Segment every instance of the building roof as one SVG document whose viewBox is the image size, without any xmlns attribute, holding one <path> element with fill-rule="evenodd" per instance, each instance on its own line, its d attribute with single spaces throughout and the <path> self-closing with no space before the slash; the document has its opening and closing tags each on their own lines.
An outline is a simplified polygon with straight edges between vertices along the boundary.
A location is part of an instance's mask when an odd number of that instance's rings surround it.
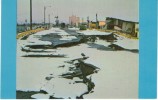
<svg viewBox="0 0 158 100">
<path fill-rule="evenodd" d="M 128 20 L 119 18 L 109 17 L 105 17 L 108 18 L 113 19 L 117 19 L 122 21 L 129 22 L 140 23 L 138 21 L 134 20 Z"/>
</svg>

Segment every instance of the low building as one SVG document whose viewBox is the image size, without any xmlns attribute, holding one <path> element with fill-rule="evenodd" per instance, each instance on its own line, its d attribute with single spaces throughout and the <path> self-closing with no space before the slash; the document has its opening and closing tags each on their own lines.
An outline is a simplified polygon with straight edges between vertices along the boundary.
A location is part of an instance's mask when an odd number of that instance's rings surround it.
<svg viewBox="0 0 158 100">
<path fill-rule="evenodd" d="M 80 18 L 76 16 L 73 15 L 69 17 L 69 23 L 71 26 L 78 27 L 80 22 Z"/>
<path fill-rule="evenodd" d="M 135 35 L 134 36 L 138 38 L 139 38 L 139 24 L 137 22 L 135 25 Z"/>
<path fill-rule="evenodd" d="M 92 22 L 92 20 L 89 24 L 89 28 L 92 29 L 97 29 L 97 22 Z"/>
<path fill-rule="evenodd" d="M 113 30 L 115 25 L 115 21 L 116 19 L 108 17 L 106 19 L 106 29 L 111 30 Z"/>
<path fill-rule="evenodd" d="M 106 23 L 104 22 L 106 21 L 99 21 L 99 28 L 102 29 L 104 28 Z"/>
<path fill-rule="evenodd" d="M 139 23 L 137 22 L 132 21 L 128 21 L 120 19 L 107 17 L 106 20 L 106 29 L 110 30 L 114 30 L 121 31 L 125 33 L 129 34 L 135 37 L 138 37 L 139 35 L 139 31 L 138 33 L 139 27 Z"/>
<path fill-rule="evenodd" d="M 103 29 L 105 26 L 105 21 L 92 22 L 92 20 L 89 24 L 89 28 L 92 29 Z"/>
</svg>

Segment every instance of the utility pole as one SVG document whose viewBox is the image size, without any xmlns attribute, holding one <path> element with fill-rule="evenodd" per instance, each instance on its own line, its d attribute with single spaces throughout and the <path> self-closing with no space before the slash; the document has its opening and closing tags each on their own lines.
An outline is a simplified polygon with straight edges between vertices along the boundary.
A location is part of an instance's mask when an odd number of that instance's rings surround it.
<svg viewBox="0 0 158 100">
<path fill-rule="evenodd" d="M 49 29 L 50 27 L 50 13 L 48 17 L 49 17 Z"/>
<path fill-rule="evenodd" d="M 59 24 L 58 16 L 55 16 L 56 20 L 55 19 L 56 24 L 57 28 Z"/>
<path fill-rule="evenodd" d="M 96 12 L 96 22 L 98 22 L 98 17 Z"/>
<path fill-rule="evenodd" d="M 98 29 L 99 24 L 98 20 L 98 16 L 96 12 L 96 28 Z"/>
<path fill-rule="evenodd" d="M 30 30 L 32 30 L 32 0 L 30 0 Z"/>
<path fill-rule="evenodd" d="M 44 25 L 45 27 L 46 20 L 45 15 L 46 17 L 46 8 L 48 7 L 52 7 L 50 6 L 44 6 Z"/>
<path fill-rule="evenodd" d="M 87 18 L 87 26 L 89 29 L 89 15 Z"/>
<path fill-rule="evenodd" d="M 44 26 L 45 24 L 45 13 L 46 7 L 44 5 Z"/>
</svg>

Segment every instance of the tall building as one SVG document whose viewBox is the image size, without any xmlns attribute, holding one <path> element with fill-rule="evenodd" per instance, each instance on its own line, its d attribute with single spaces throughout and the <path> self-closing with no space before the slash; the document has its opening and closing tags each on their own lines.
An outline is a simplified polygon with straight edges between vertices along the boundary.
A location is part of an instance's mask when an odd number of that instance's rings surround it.
<svg viewBox="0 0 158 100">
<path fill-rule="evenodd" d="M 76 16 L 73 15 L 69 17 L 69 24 L 72 26 L 78 26 L 80 22 L 80 18 Z"/>
</svg>

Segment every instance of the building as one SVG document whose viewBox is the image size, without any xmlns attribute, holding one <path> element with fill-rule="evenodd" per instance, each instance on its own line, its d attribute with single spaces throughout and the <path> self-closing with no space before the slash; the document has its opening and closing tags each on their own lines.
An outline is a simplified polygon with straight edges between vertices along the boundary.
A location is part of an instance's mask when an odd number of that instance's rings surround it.
<svg viewBox="0 0 158 100">
<path fill-rule="evenodd" d="M 106 29 L 111 30 L 113 30 L 115 25 L 115 23 L 114 25 L 115 19 L 113 18 L 107 17 L 106 20 Z"/>
<path fill-rule="evenodd" d="M 139 24 L 137 22 L 135 25 L 135 37 L 137 37 L 138 39 L 139 35 Z"/>
<path fill-rule="evenodd" d="M 128 21 L 120 19 L 107 17 L 106 20 L 106 29 L 111 30 L 115 30 L 123 32 L 131 35 L 135 37 L 138 37 L 139 35 L 139 31 L 138 33 L 139 27 L 139 23 L 137 22 L 132 21 Z"/>
<path fill-rule="evenodd" d="M 105 21 L 92 22 L 92 20 L 89 24 L 89 28 L 92 29 L 103 29 L 105 26 Z"/>
<path fill-rule="evenodd" d="M 104 22 L 106 21 L 99 21 L 99 28 L 102 29 L 104 28 L 106 23 Z"/>
<path fill-rule="evenodd" d="M 73 15 L 69 17 L 69 23 L 71 26 L 78 27 L 80 22 L 80 18 Z"/>
<path fill-rule="evenodd" d="M 92 20 L 89 24 L 89 28 L 92 29 L 97 29 L 97 22 L 92 22 Z"/>
</svg>

